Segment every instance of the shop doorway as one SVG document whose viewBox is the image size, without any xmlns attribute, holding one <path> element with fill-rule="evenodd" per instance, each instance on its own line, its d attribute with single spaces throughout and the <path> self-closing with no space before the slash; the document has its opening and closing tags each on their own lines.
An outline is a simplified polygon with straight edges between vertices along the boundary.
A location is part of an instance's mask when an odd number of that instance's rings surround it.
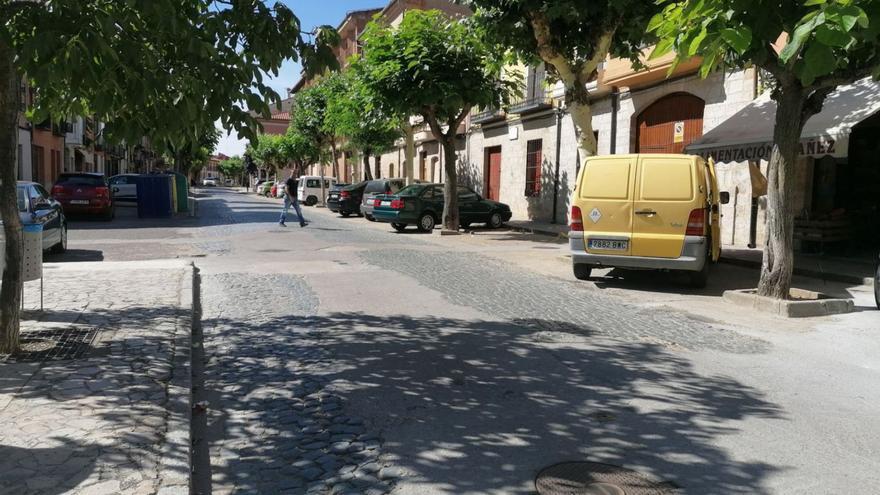
<svg viewBox="0 0 880 495">
<path fill-rule="evenodd" d="M 638 115 L 636 125 L 637 140 L 636 153 L 682 153 L 686 146 L 703 135 L 703 119 L 705 103 L 702 99 L 687 93 L 676 93 L 662 97 L 647 107 Z"/>
<path fill-rule="evenodd" d="M 880 115 L 875 115 L 853 127 L 849 142 L 848 158 L 844 160 L 837 160 L 822 167 L 818 159 L 814 173 L 813 206 L 814 214 L 836 217 L 841 216 L 847 218 L 852 230 L 851 234 L 852 238 L 848 252 L 853 253 L 865 252 L 873 254 L 876 261 L 876 252 L 880 247 Z M 816 208 L 821 206 L 822 212 Z"/>
<path fill-rule="evenodd" d="M 485 184 L 484 190 L 487 198 L 495 201 L 499 201 L 500 195 L 501 159 L 501 146 L 489 147 L 485 149 L 485 166 L 484 170 Z"/>
</svg>

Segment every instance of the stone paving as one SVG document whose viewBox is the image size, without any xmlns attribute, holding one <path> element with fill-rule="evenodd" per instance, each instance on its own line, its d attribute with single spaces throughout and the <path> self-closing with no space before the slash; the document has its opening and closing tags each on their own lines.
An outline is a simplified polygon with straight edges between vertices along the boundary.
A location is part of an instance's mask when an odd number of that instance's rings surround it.
<svg viewBox="0 0 880 495">
<path fill-rule="evenodd" d="M 26 284 L 22 334 L 40 330 L 94 331 L 96 338 L 87 354 L 79 359 L 37 362 L 4 362 L 0 359 L 0 493 L 21 494 L 43 493 L 112 494 L 189 493 L 189 401 L 187 356 L 191 318 L 191 268 L 182 262 L 45 265 L 45 311 L 39 312 L 39 284 Z"/>
<path fill-rule="evenodd" d="M 202 293 L 206 361 L 205 371 L 207 395 L 209 402 L 208 431 L 214 494 L 238 493 L 381 494 L 389 492 L 400 473 L 382 453 L 382 442 L 377 434 L 368 430 L 363 418 L 347 413 L 345 402 L 330 388 L 324 375 L 332 372 L 333 359 L 322 346 L 323 333 L 310 330 L 310 318 L 317 312 L 318 300 L 301 278 L 287 275 L 221 273 L 203 276 Z"/>
<path fill-rule="evenodd" d="M 583 284 L 546 277 L 530 272 L 512 269 L 495 260 L 473 253 L 440 252 L 405 249 L 381 249 L 361 252 L 361 257 L 368 263 L 413 277 L 427 287 L 443 293 L 452 303 L 475 308 L 516 323 L 525 323 L 550 318 L 554 323 L 544 329 L 546 338 L 553 339 L 560 323 L 565 326 L 566 333 L 571 333 L 572 328 L 579 328 L 586 332 L 630 341 L 656 343 L 664 346 L 696 350 L 716 350 L 734 353 L 760 353 L 768 348 L 767 342 L 699 321 L 687 315 L 674 312 L 661 312 L 633 307 L 595 291 L 583 290 Z"/>
</svg>

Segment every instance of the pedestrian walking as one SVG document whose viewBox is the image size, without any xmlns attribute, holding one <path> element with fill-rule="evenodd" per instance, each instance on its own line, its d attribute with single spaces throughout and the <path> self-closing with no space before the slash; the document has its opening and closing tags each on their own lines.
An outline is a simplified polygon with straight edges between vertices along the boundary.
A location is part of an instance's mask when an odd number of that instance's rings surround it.
<svg viewBox="0 0 880 495">
<path fill-rule="evenodd" d="M 286 227 L 286 218 L 291 205 L 295 210 L 299 220 L 300 227 L 304 227 L 307 223 L 303 216 L 297 197 L 297 181 L 293 176 L 292 171 L 284 184 L 284 191 L 283 195 L 284 201 L 284 206 L 280 217 L 279 224 L 281 226 Z"/>
</svg>

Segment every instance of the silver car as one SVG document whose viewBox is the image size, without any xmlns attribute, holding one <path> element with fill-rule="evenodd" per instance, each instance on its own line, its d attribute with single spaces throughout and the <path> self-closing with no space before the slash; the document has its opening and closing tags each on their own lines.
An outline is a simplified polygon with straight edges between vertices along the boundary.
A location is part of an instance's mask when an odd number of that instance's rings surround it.
<svg viewBox="0 0 880 495">
<path fill-rule="evenodd" d="M 109 184 L 111 188 L 111 194 L 114 201 L 119 202 L 137 202 L 137 186 L 136 181 L 139 176 L 138 174 L 120 174 L 109 178 Z"/>
<path fill-rule="evenodd" d="M 396 178 L 394 179 L 379 179 L 370 181 L 365 188 L 362 200 L 361 209 L 361 213 L 370 221 L 376 221 L 372 215 L 373 209 L 373 201 L 377 195 L 388 194 L 393 194 L 397 192 L 405 186 L 405 179 Z"/>
</svg>

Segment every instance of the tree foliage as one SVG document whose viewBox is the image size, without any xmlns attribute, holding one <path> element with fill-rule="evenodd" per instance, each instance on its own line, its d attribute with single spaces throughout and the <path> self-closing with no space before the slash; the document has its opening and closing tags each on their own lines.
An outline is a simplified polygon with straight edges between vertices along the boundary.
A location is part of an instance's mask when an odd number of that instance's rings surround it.
<svg viewBox="0 0 880 495">
<path fill-rule="evenodd" d="M 485 44 L 472 25 L 465 21 L 447 18 L 439 11 L 407 11 L 399 27 L 390 27 L 374 22 L 368 25 L 362 38 L 364 42 L 364 82 L 381 101 L 386 102 L 391 113 L 398 115 L 421 114 L 444 149 L 446 178 L 443 222 L 445 229 L 458 230 L 456 135 L 458 127 L 473 107 L 490 107 L 505 104 L 516 87 L 515 83 L 501 80 L 502 60 Z"/>
<path fill-rule="evenodd" d="M 381 101 L 379 96 L 365 80 L 366 73 L 364 60 L 355 60 L 345 73 L 340 74 L 335 85 L 328 87 L 326 123 L 333 133 L 346 139 L 349 147 L 360 151 L 367 157 L 387 151 L 401 135 L 401 121 L 404 117 L 394 113 L 394 109 L 389 105 Z"/>
<path fill-rule="evenodd" d="M 333 64 L 332 45 L 338 42 L 338 35 L 328 26 L 319 27 L 313 34 L 302 32 L 296 15 L 282 3 L 268 5 L 260 0 L 213 1 L 209 0 L 131 0 L 127 1 L 93 0 L 62 2 L 39 2 L 0 0 L 0 17 L 6 21 L 0 35 L 15 47 L 17 70 L 26 74 L 39 91 L 37 118 L 51 114 L 64 115 L 96 114 L 109 123 L 108 132 L 115 136 L 134 140 L 145 135 L 158 139 L 196 138 L 218 119 L 224 127 L 236 129 L 242 137 L 254 138 L 259 123 L 245 108 L 268 117 L 271 103 L 280 104 L 280 98 L 264 81 L 264 73 L 276 75 L 284 60 L 301 60 L 307 69 L 314 70 L 325 64 Z"/>
<path fill-rule="evenodd" d="M 789 298 L 793 265 L 793 233 L 795 170 L 802 130 L 808 119 L 820 111 L 826 98 L 838 85 L 852 82 L 872 74 L 880 77 L 880 0 L 686 0 L 665 2 L 665 8 L 651 20 L 649 27 L 660 39 L 652 56 L 657 57 L 675 50 L 677 62 L 696 56 L 702 57 L 700 73 L 705 77 L 718 66 L 744 67 L 754 65 L 771 74 L 772 96 L 777 105 L 772 151 L 768 168 L 768 215 L 766 240 L 758 294 L 779 298 Z"/>
<path fill-rule="evenodd" d="M 285 135 L 282 146 L 282 153 L 287 160 L 295 165 L 298 174 L 302 174 L 305 168 L 308 164 L 317 162 L 321 159 L 320 149 L 315 141 L 308 136 L 304 134 L 292 124 L 288 129 Z"/>
<path fill-rule="evenodd" d="M 646 40 L 645 25 L 658 8 L 652 0 L 458 0 L 475 11 L 474 20 L 497 51 L 510 52 L 523 62 L 533 65 L 544 61 L 550 75 L 564 83 L 566 103 L 580 132 L 579 145 L 585 154 L 596 154 L 596 144 L 592 130 L 592 116 L 587 83 L 595 79 L 600 64 L 610 55 L 631 58 L 637 66 L 640 50 Z"/>
<path fill-rule="evenodd" d="M 219 170 L 222 175 L 227 178 L 240 180 L 243 176 L 245 172 L 245 167 L 244 160 L 238 156 L 233 156 L 221 161 L 218 165 Z"/>
</svg>

